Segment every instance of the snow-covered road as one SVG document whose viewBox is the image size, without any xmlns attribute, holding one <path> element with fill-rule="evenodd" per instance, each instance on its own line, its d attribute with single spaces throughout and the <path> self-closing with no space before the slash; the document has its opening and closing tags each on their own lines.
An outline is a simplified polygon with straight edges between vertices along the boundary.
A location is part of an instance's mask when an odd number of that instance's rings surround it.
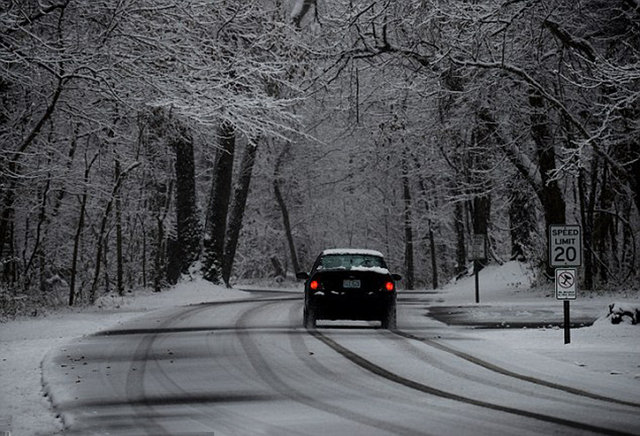
<svg viewBox="0 0 640 436">
<path fill-rule="evenodd" d="M 637 383 L 587 371 L 574 365 L 523 352 L 510 358 L 500 349 L 500 341 L 475 341 L 463 332 L 424 317 L 430 299 L 399 301 L 399 332 L 390 332 L 366 323 L 324 323 L 314 332 L 301 328 L 301 293 L 257 294 L 255 298 L 172 308 L 154 312 L 98 335 L 84 337 L 48 354 L 43 364 L 43 381 L 57 412 L 61 414 L 68 428 L 67 435 L 214 435 L 440 435 L 640 434 L 640 396 Z"/>
</svg>

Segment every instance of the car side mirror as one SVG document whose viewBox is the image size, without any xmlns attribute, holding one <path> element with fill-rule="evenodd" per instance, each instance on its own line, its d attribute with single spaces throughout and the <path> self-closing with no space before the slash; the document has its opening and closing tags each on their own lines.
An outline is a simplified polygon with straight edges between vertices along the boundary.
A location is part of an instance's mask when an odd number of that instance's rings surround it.
<svg viewBox="0 0 640 436">
<path fill-rule="evenodd" d="M 402 276 L 398 274 L 392 274 L 391 276 L 394 281 L 398 281 L 402 280 Z"/>
<path fill-rule="evenodd" d="M 308 280 L 310 276 L 309 275 L 307 272 L 300 272 L 296 273 L 296 278 L 300 280 Z"/>
</svg>

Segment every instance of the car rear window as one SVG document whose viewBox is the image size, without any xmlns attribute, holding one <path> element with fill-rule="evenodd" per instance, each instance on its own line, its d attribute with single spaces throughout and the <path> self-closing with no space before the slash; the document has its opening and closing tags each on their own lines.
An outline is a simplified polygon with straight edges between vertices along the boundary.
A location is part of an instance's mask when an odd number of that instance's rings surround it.
<svg viewBox="0 0 640 436">
<path fill-rule="evenodd" d="M 362 254 L 364 255 L 354 254 L 338 254 L 336 255 L 326 255 L 322 257 L 318 266 L 318 269 L 341 269 L 364 268 L 386 268 L 383 258 L 376 256 Z"/>
</svg>

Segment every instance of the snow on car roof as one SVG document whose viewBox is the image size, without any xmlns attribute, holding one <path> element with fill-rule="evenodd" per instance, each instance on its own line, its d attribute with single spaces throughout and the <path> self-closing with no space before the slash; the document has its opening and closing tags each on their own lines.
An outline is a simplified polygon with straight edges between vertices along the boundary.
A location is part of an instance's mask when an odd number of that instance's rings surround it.
<svg viewBox="0 0 640 436">
<path fill-rule="evenodd" d="M 350 254 L 369 255 L 373 256 L 384 257 L 382 253 L 378 251 L 374 250 L 366 249 L 341 248 L 340 248 L 336 248 L 332 249 L 327 249 L 322 252 L 322 255 L 335 255 Z"/>
<path fill-rule="evenodd" d="M 376 266 L 370 267 L 359 266 L 355 266 L 351 268 L 351 271 L 358 271 L 375 272 L 381 274 L 385 274 L 383 275 L 389 274 L 389 270 L 385 268 L 379 267 L 374 267 Z"/>
</svg>

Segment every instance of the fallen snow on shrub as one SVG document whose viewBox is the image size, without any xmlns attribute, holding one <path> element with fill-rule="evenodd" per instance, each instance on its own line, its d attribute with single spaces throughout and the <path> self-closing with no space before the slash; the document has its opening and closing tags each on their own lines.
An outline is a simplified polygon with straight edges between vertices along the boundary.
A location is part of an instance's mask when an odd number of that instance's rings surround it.
<svg viewBox="0 0 640 436">
<path fill-rule="evenodd" d="M 600 319 L 606 320 L 612 324 L 628 324 L 637 325 L 640 318 L 640 304 L 615 302 L 608 305 L 607 314 Z"/>
</svg>

